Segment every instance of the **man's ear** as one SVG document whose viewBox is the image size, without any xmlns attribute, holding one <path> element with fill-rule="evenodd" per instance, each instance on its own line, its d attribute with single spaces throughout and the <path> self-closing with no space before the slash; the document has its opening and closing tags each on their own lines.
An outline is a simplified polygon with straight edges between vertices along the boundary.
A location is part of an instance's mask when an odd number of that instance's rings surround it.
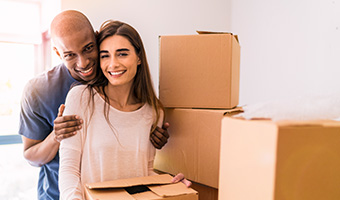
<svg viewBox="0 0 340 200">
<path fill-rule="evenodd" d="M 53 51 L 57 54 L 60 59 L 62 59 L 60 54 L 57 48 L 55 47 L 53 47 Z"/>
</svg>

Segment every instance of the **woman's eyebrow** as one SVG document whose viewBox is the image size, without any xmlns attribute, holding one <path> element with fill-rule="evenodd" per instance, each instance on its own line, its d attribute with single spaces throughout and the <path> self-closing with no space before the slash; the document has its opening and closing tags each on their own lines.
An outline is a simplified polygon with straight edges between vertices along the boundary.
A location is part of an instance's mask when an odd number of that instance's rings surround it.
<svg viewBox="0 0 340 200">
<path fill-rule="evenodd" d="M 118 52 L 125 51 L 131 51 L 127 48 L 123 48 L 115 50 Z"/>
<path fill-rule="evenodd" d="M 102 50 L 98 53 L 102 54 L 100 53 L 108 53 L 108 51 L 106 50 Z"/>
</svg>

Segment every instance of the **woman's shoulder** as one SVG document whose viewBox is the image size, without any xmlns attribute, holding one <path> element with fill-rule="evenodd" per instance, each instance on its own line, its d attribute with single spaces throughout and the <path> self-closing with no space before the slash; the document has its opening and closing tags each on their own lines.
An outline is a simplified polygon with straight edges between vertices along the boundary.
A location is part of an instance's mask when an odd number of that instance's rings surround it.
<svg viewBox="0 0 340 200">
<path fill-rule="evenodd" d="M 70 90 L 67 96 L 69 97 L 67 98 L 81 98 L 85 97 L 89 95 L 89 91 L 93 89 L 88 88 L 86 85 L 75 85 L 77 86 L 73 86 Z"/>
</svg>

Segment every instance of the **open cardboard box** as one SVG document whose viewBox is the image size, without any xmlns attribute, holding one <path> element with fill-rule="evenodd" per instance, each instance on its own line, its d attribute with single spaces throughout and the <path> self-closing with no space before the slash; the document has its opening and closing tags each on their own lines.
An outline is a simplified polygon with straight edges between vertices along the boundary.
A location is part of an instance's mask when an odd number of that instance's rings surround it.
<svg viewBox="0 0 340 200">
<path fill-rule="evenodd" d="M 94 183 L 88 184 L 85 185 L 85 195 L 87 200 L 110 200 L 114 199 L 121 200 L 198 200 L 198 193 L 194 190 L 186 186 L 181 182 L 173 184 L 171 181 L 173 177 L 168 174 L 162 174 L 153 176 L 139 177 L 127 179 L 121 179 L 117 180 Z"/>
<path fill-rule="evenodd" d="M 306 121 L 289 121 L 255 120 L 238 119 L 234 117 L 225 117 L 222 121 L 222 128 L 220 162 L 219 195 L 219 199 L 224 200 L 228 199 L 247 200 L 251 199 L 270 200 L 318 200 L 322 199 L 333 200 L 340 199 L 340 122 L 328 120 Z"/>
</svg>

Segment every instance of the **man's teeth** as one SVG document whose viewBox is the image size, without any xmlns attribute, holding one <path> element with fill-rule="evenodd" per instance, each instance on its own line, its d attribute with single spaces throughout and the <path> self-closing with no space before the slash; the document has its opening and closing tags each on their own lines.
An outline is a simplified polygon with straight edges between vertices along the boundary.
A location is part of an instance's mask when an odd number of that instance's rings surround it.
<svg viewBox="0 0 340 200">
<path fill-rule="evenodd" d="M 87 70 L 83 71 L 80 72 L 84 73 L 87 73 L 91 71 L 92 69 L 92 67 Z"/>
<path fill-rule="evenodd" d="M 110 74 L 114 76 L 115 75 L 119 75 L 124 73 L 124 71 L 121 71 L 117 72 L 109 72 Z"/>
</svg>

